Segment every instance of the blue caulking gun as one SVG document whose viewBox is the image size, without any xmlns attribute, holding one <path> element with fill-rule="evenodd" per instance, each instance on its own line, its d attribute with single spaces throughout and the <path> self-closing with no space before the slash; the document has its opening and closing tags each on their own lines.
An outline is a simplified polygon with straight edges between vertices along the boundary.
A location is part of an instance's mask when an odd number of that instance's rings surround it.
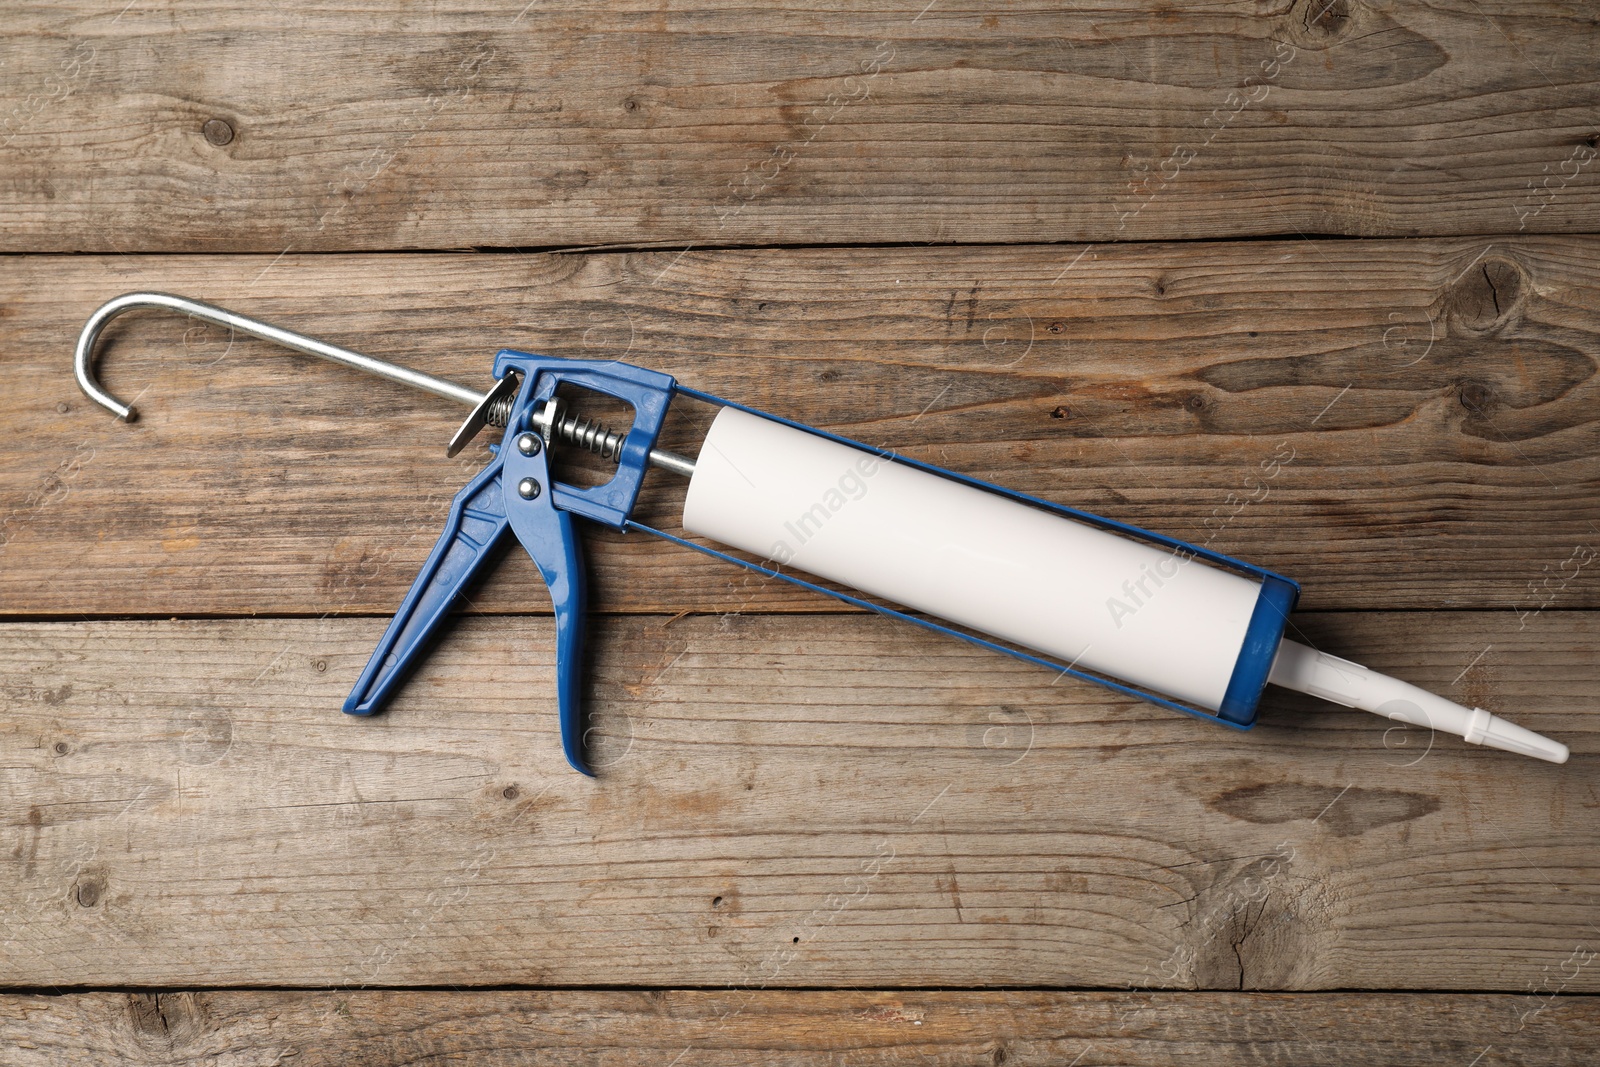
<svg viewBox="0 0 1600 1067">
<path fill-rule="evenodd" d="M 133 308 L 165 308 L 434 393 L 473 408 L 448 446 L 452 456 L 488 425 L 502 431 L 490 462 L 455 497 L 441 536 L 345 703 L 345 712 L 367 716 L 383 708 L 425 653 L 454 602 L 511 534 L 528 551 L 548 586 L 554 608 L 558 713 L 565 755 L 574 768 L 587 774 L 581 714 L 581 653 L 585 621 L 585 575 L 574 517 L 648 535 L 1148 701 L 1242 730 L 1252 726 L 1267 682 L 1482 744 L 1562 764 L 1568 747 L 1492 715 L 1283 638 L 1300 587 L 1289 579 L 1208 549 L 965 477 L 681 386 L 669 375 L 622 363 L 564 359 L 502 349 L 494 359 L 495 384 L 486 394 L 193 300 L 157 293 L 130 293 L 107 302 L 88 320 L 77 343 L 74 372 L 85 394 L 126 421 L 136 413 L 99 387 L 92 368 L 96 340 L 107 321 Z M 689 478 L 682 530 L 753 556 L 759 563 L 643 523 L 633 513 L 648 467 Z M 720 407 L 695 460 L 656 447 L 669 406 L 681 396 Z M 562 385 L 604 394 L 633 407 L 633 425 L 622 434 L 570 413 L 557 391 Z M 581 488 L 551 478 L 550 448 L 584 448 L 616 463 L 616 473 L 603 484 Z M 900 610 L 798 577 L 790 568 L 905 606 Z"/>
</svg>

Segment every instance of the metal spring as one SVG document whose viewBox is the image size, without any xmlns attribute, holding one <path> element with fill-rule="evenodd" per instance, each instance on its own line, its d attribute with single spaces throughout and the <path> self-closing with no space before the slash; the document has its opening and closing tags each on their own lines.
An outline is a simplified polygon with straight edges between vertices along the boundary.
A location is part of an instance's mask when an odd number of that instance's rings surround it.
<svg viewBox="0 0 1600 1067">
<path fill-rule="evenodd" d="M 557 418 L 554 429 L 557 439 L 566 443 L 577 445 L 615 463 L 620 463 L 620 451 L 626 435 L 615 431 L 596 420 L 562 414 Z"/>
<path fill-rule="evenodd" d="M 506 426 L 515 400 L 514 396 L 507 395 L 492 401 L 486 412 L 486 421 L 488 425 L 502 428 Z"/>
</svg>

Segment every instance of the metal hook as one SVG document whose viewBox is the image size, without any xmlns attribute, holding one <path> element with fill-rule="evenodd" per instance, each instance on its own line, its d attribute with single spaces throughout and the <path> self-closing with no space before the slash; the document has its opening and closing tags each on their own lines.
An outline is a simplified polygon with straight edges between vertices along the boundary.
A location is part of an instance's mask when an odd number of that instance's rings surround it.
<svg viewBox="0 0 1600 1067">
<path fill-rule="evenodd" d="M 76 380 L 86 395 L 124 421 L 135 421 L 136 410 L 121 402 L 101 387 L 94 373 L 93 358 L 98 337 L 108 322 L 126 311 L 143 308 L 161 308 L 179 312 L 203 321 L 220 325 L 290 348 L 475 407 L 487 401 L 489 397 L 453 382 L 368 356 L 194 300 L 158 292 L 132 292 L 113 299 L 101 306 L 87 321 L 78 340 L 74 356 Z"/>
</svg>

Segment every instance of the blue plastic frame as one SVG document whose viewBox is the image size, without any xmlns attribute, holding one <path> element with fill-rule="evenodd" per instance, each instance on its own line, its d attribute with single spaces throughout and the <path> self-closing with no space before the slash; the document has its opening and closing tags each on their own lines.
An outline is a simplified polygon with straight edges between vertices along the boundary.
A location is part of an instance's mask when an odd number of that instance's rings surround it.
<svg viewBox="0 0 1600 1067">
<path fill-rule="evenodd" d="M 624 530 L 637 530 L 824 595 L 1161 706 L 1242 730 L 1253 725 L 1259 700 L 1300 587 L 1290 579 L 1209 549 L 962 475 L 681 385 L 670 376 L 626 363 L 571 360 L 504 350 L 497 353 L 494 366 L 497 380 L 514 371 L 523 376 L 500 444 L 490 446 L 495 458 L 455 497 L 443 532 L 344 705 L 348 713 L 367 716 L 381 709 L 425 654 L 459 595 L 512 533 L 537 564 L 550 592 L 557 625 L 557 689 L 563 747 L 573 767 L 589 774 L 582 744 L 580 684 L 586 593 L 580 542 L 571 520 L 574 515 Z M 1262 583 L 1221 708 L 1215 713 L 1113 678 L 1036 655 L 704 546 L 630 518 L 655 443 L 673 399 L 679 395 L 740 411 L 916 469 L 1222 567 Z M 546 448 L 523 453 L 514 445 L 518 434 L 530 428 L 530 415 L 567 382 L 631 403 L 636 415 L 621 447 L 617 474 L 600 486 L 576 487 L 552 480 Z M 526 498 L 515 487 L 532 482 Z"/>
<path fill-rule="evenodd" d="M 527 429 L 527 414 L 552 397 L 560 384 L 571 383 L 627 402 L 635 408 L 633 423 L 622 445 L 617 474 L 602 485 L 581 488 L 555 482 L 553 491 L 556 507 L 616 528 L 623 528 L 639 493 L 650 453 L 675 393 L 681 390 L 672 376 L 625 363 L 569 360 L 502 349 L 496 355 L 493 372 L 498 380 L 511 370 L 524 376 L 514 408 L 517 414 L 506 433 Z"/>
</svg>

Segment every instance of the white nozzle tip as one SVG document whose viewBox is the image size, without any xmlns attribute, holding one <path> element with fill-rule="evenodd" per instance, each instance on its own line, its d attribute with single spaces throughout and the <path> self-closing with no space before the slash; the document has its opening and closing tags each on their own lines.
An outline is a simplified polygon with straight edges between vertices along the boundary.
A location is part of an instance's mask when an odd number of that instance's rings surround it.
<svg viewBox="0 0 1600 1067">
<path fill-rule="evenodd" d="M 1570 754 L 1567 746 L 1475 707 L 1473 728 L 1467 732 L 1466 741 L 1525 755 L 1558 764 L 1566 763 Z"/>
<path fill-rule="evenodd" d="M 1272 683 L 1395 720 L 1464 737 L 1466 741 L 1561 764 L 1570 758 L 1567 746 L 1498 717 L 1479 707 L 1470 709 L 1412 685 L 1285 639 L 1281 644 L 1268 678 Z"/>
</svg>

